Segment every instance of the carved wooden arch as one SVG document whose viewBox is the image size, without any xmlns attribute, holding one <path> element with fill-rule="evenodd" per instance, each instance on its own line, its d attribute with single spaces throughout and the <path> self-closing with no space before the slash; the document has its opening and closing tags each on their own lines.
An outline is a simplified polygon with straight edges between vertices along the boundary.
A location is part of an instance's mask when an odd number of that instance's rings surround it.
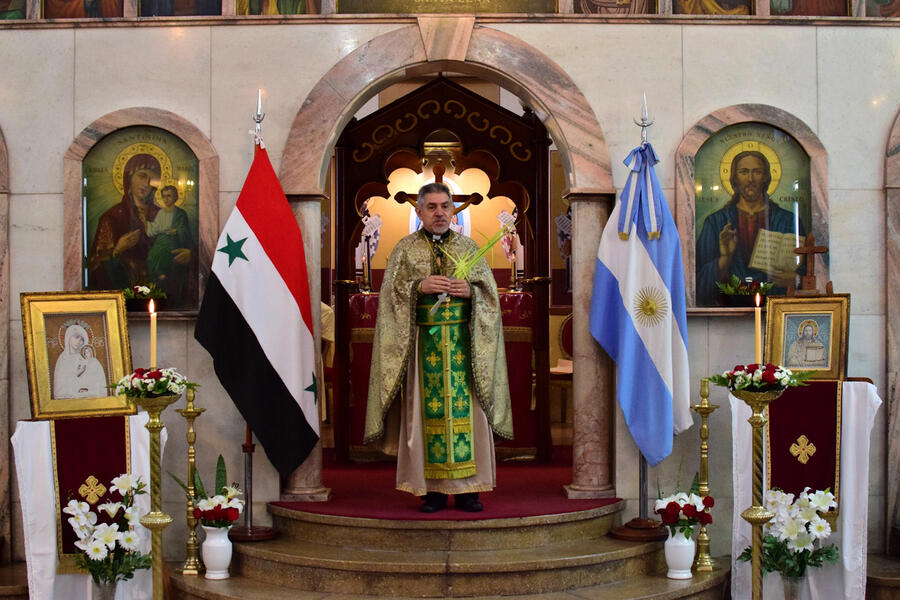
<svg viewBox="0 0 900 600">
<path fill-rule="evenodd" d="M 887 417 L 888 425 L 886 465 L 897 464 L 900 459 L 900 393 L 898 386 L 900 382 L 900 112 L 898 112 L 891 129 L 885 155 L 885 195 L 886 229 L 885 246 L 887 351 Z M 900 547 L 900 538 L 894 532 L 900 525 L 900 479 L 888 469 L 886 507 L 886 547 L 888 551 L 896 553 Z"/>
<path fill-rule="evenodd" d="M 688 308 L 696 307 L 695 237 L 695 214 L 694 159 L 699 149 L 710 137 L 727 126 L 747 122 L 759 122 L 777 127 L 792 136 L 810 157 L 811 208 L 812 220 L 811 228 L 816 240 L 827 245 L 829 238 L 828 213 L 827 152 L 815 133 L 801 120 L 787 112 L 775 107 L 759 104 L 741 104 L 720 109 L 702 118 L 686 134 L 676 150 L 675 218 L 681 237 L 687 304 Z M 828 281 L 828 263 L 821 255 L 817 255 L 815 271 L 820 281 Z"/>
<path fill-rule="evenodd" d="M 427 138 L 436 131 L 452 132 L 460 147 L 446 156 L 448 168 L 451 160 L 457 175 L 469 168 L 481 168 L 490 180 L 489 197 L 508 196 L 518 208 L 520 234 L 524 240 L 526 287 L 533 301 L 532 347 L 526 385 L 538 400 L 531 410 L 520 404 L 515 420 L 526 429 L 520 432 L 528 442 L 511 448 L 535 447 L 538 461 L 550 461 L 552 454 L 549 401 L 549 249 L 550 225 L 549 138 L 545 127 L 530 110 L 520 116 L 444 77 L 438 77 L 361 119 L 348 123 L 335 146 L 335 194 L 336 286 L 334 299 L 336 344 L 334 362 L 334 445 L 336 457 L 342 461 L 350 459 L 350 448 L 360 443 L 362 431 L 353 431 L 352 424 L 361 420 L 351 414 L 365 408 L 352 400 L 366 393 L 344 383 L 353 380 L 351 329 L 355 271 L 354 256 L 362 228 L 361 207 L 369 197 L 392 198 L 388 185 L 392 170 L 401 166 L 422 174 Z M 393 198 L 401 203 L 405 194 Z"/>
<path fill-rule="evenodd" d="M 64 194 L 63 231 L 67 232 L 64 244 L 63 284 L 66 291 L 82 290 L 81 274 L 83 241 L 82 196 L 82 161 L 89 151 L 105 136 L 119 129 L 134 126 L 152 126 L 166 131 L 180 138 L 194 152 L 199 164 L 199 267 L 200 275 L 199 290 L 205 289 L 219 230 L 218 218 L 219 162 L 218 156 L 211 142 L 200 129 L 175 113 L 151 107 L 135 107 L 118 110 L 101 117 L 82 130 L 69 147 L 64 157 Z"/>
<path fill-rule="evenodd" d="M 322 195 L 324 190 L 329 159 L 338 137 L 358 109 L 371 97 L 389 86 L 410 76 L 450 71 L 472 75 L 500 85 L 514 93 L 532 108 L 545 125 L 560 152 L 569 191 L 573 193 L 615 194 L 609 156 L 603 133 L 590 105 L 573 80 L 546 55 L 512 35 L 487 27 L 474 27 L 474 17 L 420 17 L 417 25 L 400 28 L 375 38 L 344 57 L 312 89 L 295 118 L 286 142 L 279 177 L 288 195 Z"/>
</svg>

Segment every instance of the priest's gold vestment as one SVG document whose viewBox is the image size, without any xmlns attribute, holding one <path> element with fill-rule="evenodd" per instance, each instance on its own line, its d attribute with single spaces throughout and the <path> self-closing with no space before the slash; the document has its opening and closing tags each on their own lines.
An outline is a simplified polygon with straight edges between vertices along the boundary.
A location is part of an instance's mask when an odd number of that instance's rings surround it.
<svg viewBox="0 0 900 600">
<path fill-rule="evenodd" d="M 455 311 L 461 301 L 467 306 L 451 318 L 451 307 L 434 317 L 437 321 L 458 322 L 460 314 L 469 314 L 468 323 L 462 323 L 460 336 L 450 334 L 451 325 L 417 325 L 417 305 L 434 301 L 434 297 L 418 294 L 419 283 L 431 274 L 451 275 L 454 265 L 446 256 L 460 257 L 478 248 L 472 239 L 452 232 L 441 244 L 430 241 L 423 232 L 414 233 L 401 240 L 391 253 L 380 292 L 366 415 L 365 443 L 381 440 L 381 448 L 391 452 L 396 448 L 398 457 L 397 488 L 420 496 L 430 491 L 453 494 L 491 490 L 495 484 L 494 450 L 491 432 L 508 439 L 512 438 L 512 420 L 499 298 L 492 272 L 484 259 L 478 261 L 467 277 L 472 292 L 471 305 L 464 299 L 450 298 Z M 424 347 L 434 348 L 442 336 L 451 337 L 468 361 L 468 377 L 464 378 L 472 406 L 467 418 L 450 424 L 450 429 L 458 433 L 467 427 L 474 445 L 474 457 L 455 473 L 433 463 L 434 451 L 426 447 L 425 437 L 433 441 L 434 421 L 429 418 L 429 406 L 423 402 L 423 389 L 428 400 L 431 381 L 425 381 L 421 361 L 435 358 L 431 349 L 428 356 L 421 356 Z M 384 425 L 389 411 L 396 397 L 402 397 L 399 415 L 399 433 Z M 454 414 L 450 405 L 455 392 L 447 388 L 448 412 Z M 419 324 L 428 312 L 419 307 Z M 460 384 L 448 375 L 447 384 Z M 421 339 L 424 335 L 436 336 L 432 339 Z M 452 443 L 446 447 L 453 453 Z"/>
</svg>

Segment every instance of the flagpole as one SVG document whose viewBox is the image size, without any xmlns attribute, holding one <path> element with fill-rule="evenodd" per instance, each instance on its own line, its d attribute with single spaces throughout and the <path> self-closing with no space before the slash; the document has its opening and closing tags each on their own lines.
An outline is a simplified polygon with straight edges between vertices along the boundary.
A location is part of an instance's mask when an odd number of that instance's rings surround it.
<svg viewBox="0 0 900 600">
<path fill-rule="evenodd" d="M 244 526 L 240 527 L 232 527 L 229 533 L 229 538 L 234 541 L 246 542 L 272 540 L 277 534 L 274 528 L 253 525 L 253 454 L 255 450 L 255 445 L 252 440 L 252 431 L 249 424 L 246 424 L 245 441 L 242 445 L 242 451 L 244 455 L 244 481 L 245 497 Z M 266 114 L 262 112 L 261 89 L 258 89 L 258 94 L 256 114 L 251 117 L 255 124 L 254 147 L 254 155 L 258 145 L 261 144 L 261 124 Z"/>
<path fill-rule="evenodd" d="M 614 528 L 609 532 L 611 536 L 620 539 L 638 541 L 663 540 L 669 536 L 662 523 L 648 517 L 648 492 L 647 488 L 648 470 L 648 464 L 643 454 L 639 452 L 639 516 L 622 526 Z M 648 143 L 647 129 L 655 122 L 650 117 L 645 93 L 644 92 L 641 113 L 641 121 L 633 119 L 634 123 L 641 128 L 641 145 Z"/>
</svg>

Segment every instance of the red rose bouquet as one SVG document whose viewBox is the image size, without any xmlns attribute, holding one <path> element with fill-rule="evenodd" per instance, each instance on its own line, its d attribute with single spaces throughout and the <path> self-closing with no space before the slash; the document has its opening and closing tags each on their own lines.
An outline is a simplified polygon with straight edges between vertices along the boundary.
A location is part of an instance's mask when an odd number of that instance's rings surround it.
<svg viewBox="0 0 900 600">
<path fill-rule="evenodd" d="M 768 364 L 737 365 L 732 370 L 709 377 L 709 381 L 714 384 L 727 387 L 731 390 L 745 390 L 753 392 L 765 392 L 803 385 L 812 373 L 808 371 L 795 373 L 784 367 Z"/>
<path fill-rule="evenodd" d="M 710 496 L 702 497 L 693 493 L 680 492 L 657 500 L 655 506 L 655 513 L 659 515 L 664 525 L 670 528 L 672 536 L 680 531 L 687 539 L 693 535 L 693 526 L 698 525 L 707 525 L 712 523 L 712 517 L 709 511 L 715 504 L 714 498 Z"/>
</svg>

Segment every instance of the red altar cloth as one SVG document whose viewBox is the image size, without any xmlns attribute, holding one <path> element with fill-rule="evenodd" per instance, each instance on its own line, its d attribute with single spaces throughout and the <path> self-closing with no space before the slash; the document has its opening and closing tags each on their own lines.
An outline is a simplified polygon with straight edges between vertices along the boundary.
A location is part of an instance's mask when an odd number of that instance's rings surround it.
<svg viewBox="0 0 900 600">
<path fill-rule="evenodd" d="M 769 423 L 766 429 L 767 489 L 778 487 L 788 493 L 799 494 L 807 485 L 814 490 L 831 489 L 839 503 L 841 419 L 841 389 L 838 381 L 810 381 L 809 385 L 789 388 L 768 406 Z"/>
<path fill-rule="evenodd" d="M 533 299 L 531 294 L 526 292 L 500 293 L 500 297 L 513 415 L 514 441 L 494 440 L 497 446 L 507 448 L 523 448 L 534 449 L 536 445 L 536 413 L 532 409 Z M 374 332 L 378 306 L 378 293 L 350 295 L 349 304 L 350 342 L 350 417 L 351 421 L 350 446 L 362 446 L 365 424 L 365 416 Z"/>
</svg>

